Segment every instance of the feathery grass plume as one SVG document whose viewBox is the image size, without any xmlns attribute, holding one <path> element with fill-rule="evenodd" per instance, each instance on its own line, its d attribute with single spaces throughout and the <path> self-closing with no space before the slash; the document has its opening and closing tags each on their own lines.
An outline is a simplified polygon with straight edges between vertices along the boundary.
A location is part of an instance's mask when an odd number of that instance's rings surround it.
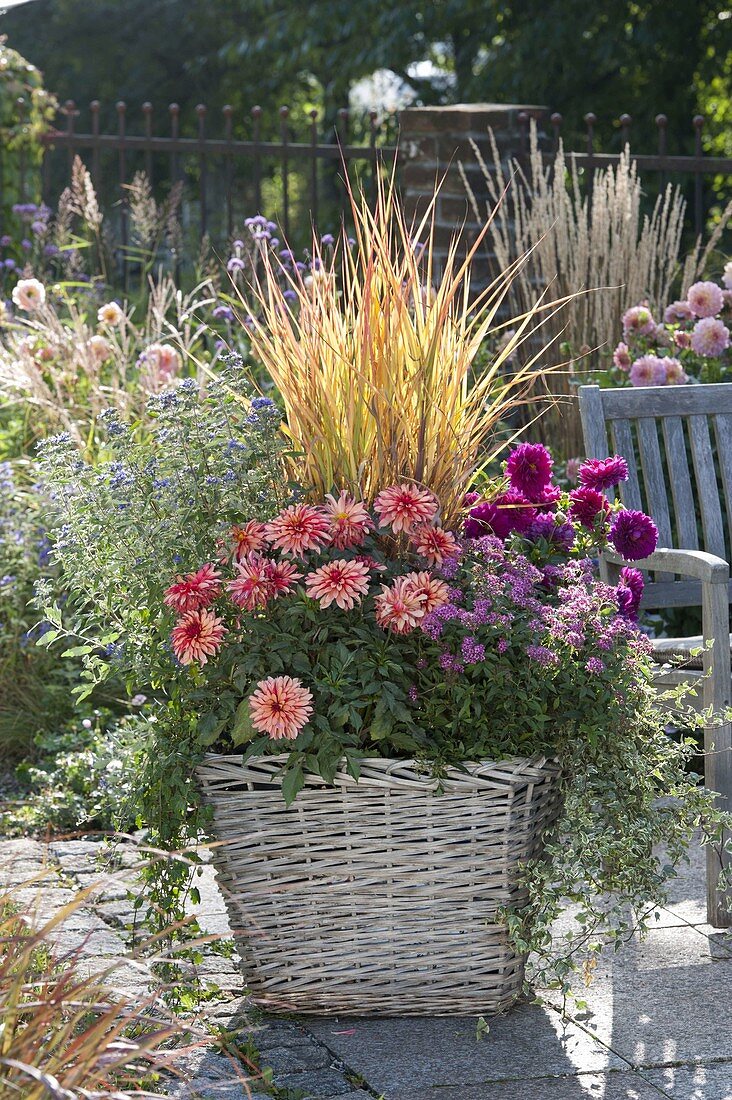
<svg viewBox="0 0 732 1100">
<path fill-rule="evenodd" d="M 538 347 L 519 368 L 507 367 L 516 349 L 562 305 L 534 300 L 509 322 L 497 317 L 526 259 L 513 260 L 487 288 L 471 298 L 470 265 L 494 215 L 462 260 L 456 234 L 439 271 L 435 242 L 435 200 L 417 225 L 410 226 L 398 202 L 393 180 L 380 182 L 373 210 L 364 196 L 351 194 L 355 239 L 351 245 L 343 232 L 331 258 L 314 238 L 311 272 L 288 271 L 271 251 L 262 250 L 262 276 L 255 275 L 248 291 L 252 350 L 266 368 L 282 396 L 286 414 L 285 431 L 301 456 L 298 473 L 316 498 L 338 487 L 357 491 L 370 503 L 380 489 L 402 479 L 430 488 L 443 503 L 445 524 L 456 522 L 464 495 L 480 467 L 494 459 L 506 443 L 498 440 L 497 427 L 524 400 L 541 371 L 538 365 L 543 349 Z M 513 330 L 484 368 L 479 365 L 479 353 L 495 330 Z"/>
<path fill-rule="evenodd" d="M 650 215 L 642 214 L 642 184 L 628 148 L 624 150 L 616 167 L 594 173 L 592 201 L 583 188 L 572 154 L 565 155 L 561 141 L 556 157 L 543 162 L 535 123 L 531 123 L 529 167 L 514 160 L 503 164 L 494 136 L 490 131 L 493 164 L 487 165 L 474 142 L 473 148 L 487 188 L 489 210 L 503 192 L 507 196 L 491 221 L 486 241 L 499 267 L 507 267 L 519 256 L 531 254 L 512 282 L 507 297 L 512 311 L 524 312 L 540 291 L 549 288 L 556 297 L 571 296 L 565 312 L 547 325 L 554 336 L 554 362 L 558 362 L 562 338 L 569 341 L 574 356 L 579 356 L 578 370 L 597 368 L 597 356 L 591 352 L 612 350 L 619 336 L 623 311 L 645 299 L 659 314 L 672 298 L 672 288 L 679 274 L 681 244 L 686 206 L 680 188 L 669 185 L 658 198 Z M 578 380 L 570 371 L 547 374 L 546 386 L 562 400 L 538 425 L 539 434 L 569 455 L 583 453 L 583 444 L 573 396 L 571 409 L 565 408 Z M 684 290 L 703 263 L 698 247 L 684 274 Z M 461 173 L 477 219 L 483 215 L 461 164 Z M 590 294 L 576 294 L 583 289 L 594 290 Z"/>
<path fill-rule="evenodd" d="M 70 263 L 74 264 L 74 254 L 85 242 L 88 235 L 96 255 L 96 268 L 106 282 L 109 268 L 108 244 L 104 232 L 104 219 L 90 174 L 80 157 L 76 155 L 73 162 L 70 183 L 60 196 L 56 221 L 55 244 L 68 254 Z"/>
</svg>

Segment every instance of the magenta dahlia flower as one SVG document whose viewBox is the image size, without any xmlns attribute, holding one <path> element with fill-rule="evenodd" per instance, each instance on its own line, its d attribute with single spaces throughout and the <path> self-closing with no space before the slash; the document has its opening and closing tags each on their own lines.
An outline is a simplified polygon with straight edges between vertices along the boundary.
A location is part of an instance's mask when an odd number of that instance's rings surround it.
<svg viewBox="0 0 732 1100">
<path fill-rule="evenodd" d="M 624 457 L 618 455 L 602 459 L 587 459 L 579 469 L 578 480 L 582 487 L 594 489 L 601 492 L 607 489 L 615 487 L 621 482 L 627 480 L 629 475 L 627 463 Z"/>
<path fill-rule="evenodd" d="M 533 542 L 543 539 L 561 549 L 568 550 L 572 548 L 575 538 L 575 532 L 571 523 L 566 522 L 558 524 L 551 513 L 540 513 L 527 529 L 526 538 Z"/>
<path fill-rule="evenodd" d="M 603 493 L 593 488 L 581 487 L 568 494 L 571 502 L 568 513 L 571 519 L 578 522 L 584 527 L 590 530 L 594 530 L 598 517 L 606 518 L 610 510 L 610 505 Z"/>
<path fill-rule="evenodd" d="M 621 612 L 629 618 L 635 618 L 641 605 L 641 599 L 645 585 L 643 574 L 640 569 L 634 569 L 632 565 L 627 565 L 620 572 L 620 582 L 618 586 L 618 593 Z"/>
<path fill-rule="evenodd" d="M 489 534 L 493 534 L 504 540 L 512 531 L 524 533 L 536 517 L 537 512 L 531 501 L 522 493 L 514 489 L 510 489 L 491 501 L 483 502 L 472 508 L 466 521 L 464 530 L 465 538 L 480 538 Z"/>
<path fill-rule="evenodd" d="M 632 561 L 646 558 L 655 551 L 658 541 L 658 530 L 652 519 L 644 513 L 636 510 L 622 510 L 616 514 L 612 524 L 609 537 L 616 550 L 625 560 Z"/>
<path fill-rule="evenodd" d="M 553 459 L 547 447 L 542 444 L 522 443 L 513 450 L 507 461 L 506 470 L 512 487 L 533 502 L 537 496 L 542 494 L 551 481 L 553 464 Z"/>
</svg>

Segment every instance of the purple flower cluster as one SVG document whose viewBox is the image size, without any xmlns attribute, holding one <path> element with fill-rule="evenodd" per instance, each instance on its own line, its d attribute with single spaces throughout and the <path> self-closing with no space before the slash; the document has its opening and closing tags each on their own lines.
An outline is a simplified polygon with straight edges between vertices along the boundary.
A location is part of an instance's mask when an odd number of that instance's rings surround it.
<svg viewBox="0 0 732 1100">
<path fill-rule="evenodd" d="M 468 635 L 462 639 L 461 648 L 461 656 L 464 662 L 469 665 L 481 663 L 485 660 L 486 654 L 485 645 L 478 642 L 474 636 Z"/>
</svg>

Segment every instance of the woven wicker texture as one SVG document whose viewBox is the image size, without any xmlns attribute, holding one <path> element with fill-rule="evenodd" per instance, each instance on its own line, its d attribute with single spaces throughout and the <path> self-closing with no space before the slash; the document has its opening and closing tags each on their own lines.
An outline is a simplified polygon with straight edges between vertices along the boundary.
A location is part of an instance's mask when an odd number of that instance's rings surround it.
<svg viewBox="0 0 732 1100">
<path fill-rule="evenodd" d="M 217 844 L 213 857 L 254 1002 L 269 1009 L 328 1015 L 426 1015 L 493 1014 L 508 1008 L 522 989 L 523 960 L 510 949 L 505 929 L 494 921 L 498 907 L 522 902 L 516 883 L 517 863 L 540 853 L 543 833 L 556 819 L 560 807 L 559 766 L 541 757 L 468 765 L 466 774 L 453 769 L 441 783 L 442 791 L 410 761 L 364 760 L 358 784 L 343 771 L 330 788 L 312 774 L 290 808 L 286 809 L 276 777 L 285 757 L 254 758 L 243 765 L 240 757 L 211 754 L 197 770 L 206 798 L 213 808 Z"/>
</svg>

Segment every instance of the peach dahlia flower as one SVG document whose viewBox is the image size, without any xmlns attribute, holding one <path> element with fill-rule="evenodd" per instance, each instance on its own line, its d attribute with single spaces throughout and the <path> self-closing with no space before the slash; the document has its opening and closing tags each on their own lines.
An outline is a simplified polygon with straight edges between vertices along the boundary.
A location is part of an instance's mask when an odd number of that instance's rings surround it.
<svg viewBox="0 0 732 1100">
<path fill-rule="evenodd" d="M 253 727 L 260 732 L 266 733 L 272 740 L 294 740 L 308 721 L 313 711 L 312 702 L 313 696 L 302 684 L 299 679 L 286 676 L 268 677 L 258 683 L 249 700 L 250 713 Z"/>
</svg>

